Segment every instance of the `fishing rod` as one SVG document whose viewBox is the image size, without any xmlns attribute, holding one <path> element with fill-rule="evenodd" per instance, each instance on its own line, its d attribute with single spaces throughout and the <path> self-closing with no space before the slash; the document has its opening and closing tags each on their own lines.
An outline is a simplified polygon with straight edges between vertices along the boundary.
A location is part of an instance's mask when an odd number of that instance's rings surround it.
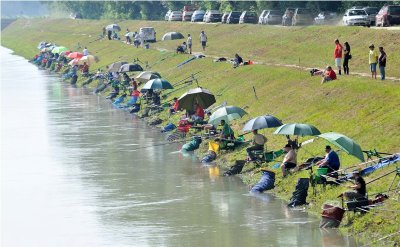
<svg viewBox="0 0 400 247">
<path fill-rule="evenodd" d="M 149 148 L 157 146 L 161 146 L 170 144 L 175 143 L 185 142 L 189 140 L 190 139 L 184 139 L 182 140 L 178 140 L 170 141 L 161 143 L 151 144 L 153 145 L 144 146 L 131 150 L 133 151 L 137 151 L 137 150 Z"/>
<path fill-rule="evenodd" d="M 193 80 L 194 79 L 193 77 L 198 74 L 202 72 L 203 71 L 199 71 L 195 73 L 193 73 L 187 77 L 171 85 L 176 86 L 180 85 L 181 82 L 184 82 L 190 78 Z"/>
</svg>

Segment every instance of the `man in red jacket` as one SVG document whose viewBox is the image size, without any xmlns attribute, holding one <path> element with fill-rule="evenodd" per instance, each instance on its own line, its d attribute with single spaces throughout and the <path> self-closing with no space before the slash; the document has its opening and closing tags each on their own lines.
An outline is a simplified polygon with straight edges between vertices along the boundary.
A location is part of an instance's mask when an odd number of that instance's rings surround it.
<svg viewBox="0 0 400 247">
<path fill-rule="evenodd" d="M 343 46 L 340 43 L 338 39 L 336 39 L 335 42 L 336 45 L 334 51 L 334 56 L 336 67 L 337 65 L 339 75 L 341 75 L 341 62 Z"/>
<path fill-rule="evenodd" d="M 337 79 L 336 74 L 332 68 L 331 66 L 328 66 L 324 72 L 322 82 L 321 80 L 321 84 L 322 84 L 329 81 L 335 80 Z"/>
</svg>

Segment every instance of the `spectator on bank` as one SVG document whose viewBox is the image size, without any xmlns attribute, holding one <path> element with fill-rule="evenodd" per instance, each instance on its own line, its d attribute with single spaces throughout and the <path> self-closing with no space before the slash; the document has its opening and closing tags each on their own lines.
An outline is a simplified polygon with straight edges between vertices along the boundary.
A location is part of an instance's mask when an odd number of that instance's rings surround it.
<svg viewBox="0 0 400 247">
<path fill-rule="evenodd" d="M 201 31 L 200 36 L 200 40 L 203 50 L 204 51 L 205 51 L 207 40 L 207 36 L 204 31 Z"/>
<path fill-rule="evenodd" d="M 331 66 L 328 66 L 324 72 L 322 76 L 323 76 L 321 83 L 322 84 L 329 81 L 335 80 L 337 79 L 336 74 L 332 68 Z"/>
<path fill-rule="evenodd" d="M 192 38 L 190 34 L 188 34 L 187 42 L 188 50 L 189 50 L 189 54 L 192 54 Z"/>
<path fill-rule="evenodd" d="M 374 44 L 371 44 L 369 47 L 369 62 L 371 74 L 372 79 L 376 79 L 377 72 L 376 69 L 378 61 L 378 54 L 376 50 L 374 48 Z"/>
<path fill-rule="evenodd" d="M 337 66 L 338 70 L 338 74 L 341 75 L 341 65 L 342 53 L 343 47 L 340 43 L 338 39 L 335 40 L 335 45 L 336 45 L 334 50 L 334 54 L 335 64 Z"/>
<path fill-rule="evenodd" d="M 380 54 L 378 58 L 379 67 L 381 76 L 381 80 L 385 80 L 385 75 L 386 59 L 386 54 L 383 47 L 379 47 L 379 50 Z"/>
<path fill-rule="evenodd" d="M 350 43 L 346 42 L 344 44 L 344 55 L 343 66 L 344 74 L 349 75 L 349 70 L 348 63 L 351 58 L 351 52 L 350 54 L 351 49 L 349 44 Z"/>
</svg>

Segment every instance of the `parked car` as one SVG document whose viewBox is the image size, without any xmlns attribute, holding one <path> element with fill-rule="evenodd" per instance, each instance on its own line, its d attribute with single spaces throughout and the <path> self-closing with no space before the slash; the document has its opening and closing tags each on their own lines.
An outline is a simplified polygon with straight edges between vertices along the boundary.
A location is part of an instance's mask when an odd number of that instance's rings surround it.
<svg viewBox="0 0 400 247">
<path fill-rule="evenodd" d="M 288 26 L 292 25 L 292 20 L 295 10 L 295 8 L 287 8 L 285 11 L 283 16 L 282 17 L 282 25 L 284 26 Z"/>
<path fill-rule="evenodd" d="M 182 11 L 172 11 L 169 17 L 169 21 L 182 21 Z"/>
<path fill-rule="evenodd" d="M 311 10 L 304 8 L 296 8 L 292 20 L 292 24 L 293 26 L 300 25 L 311 25 L 313 22 L 313 18 Z"/>
<path fill-rule="evenodd" d="M 375 25 L 375 22 L 376 16 L 380 10 L 378 7 L 367 7 L 363 8 L 366 12 L 370 21 L 370 25 Z"/>
<path fill-rule="evenodd" d="M 354 26 L 370 26 L 370 21 L 367 14 L 365 10 L 361 9 L 350 9 L 346 11 L 343 17 L 343 24 L 349 26 L 353 25 Z"/>
<path fill-rule="evenodd" d="M 168 10 L 168 11 L 165 15 L 165 16 L 164 20 L 167 21 L 169 20 L 169 17 L 172 11 L 173 10 Z"/>
<path fill-rule="evenodd" d="M 222 16 L 221 19 L 221 23 L 227 23 L 227 19 L 229 14 L 229 12 L 225 12 Z"/>
<path fill-rule="evenodd" d="M 202 22 L 205 14 L 205 11 L 201 10 L 196 10 L 193 14 L 191 20 L 191 22 Z"/>
<path fill-rule="evenodd" d="M 242 12 L 238 11 L 231 11 L 228 16 L 227 21 L 226 23 L 231 24 L 235 24 L 239 23 L 240 15 L 241 17 Z"/>
<path fill-rule="evenodd" d="M 259 16 L 258 20 L 258 24 L 264 24 L 263 21 L 264 16 L 270 11 L 268 10 L 263 10 L 261 14 Z"/>
<path fill-rule="evenodd" d="M 205 14 L 203 20 L 203 21 L 208 23 L 211 22 L 221 22 L 222 16 L 221 12 L 217 10 L 208 10 Z"/>
<path fill-rule="evenodd" d="M 249 23 L 256 24 L 257 24 L 258 20 L 258 17 L 256 12 L 250 11 L 243 11 L 239 19 L 239 24 Z"/>
<path fill-rule="evenodd" d="M 367 6 L 353 6 L 349 9 L 362 9 L 366 7 Z"/>
<path fill-rule="evenodd" d="M 386 6 L 383 6 L 376 16 L 376 21 L 375 25 L 378 26 L 389 26 L 395 24 L 400 24 L 400 5 L 390 5 Z"/>
<path fill-rule="evenodd" d="M 139 29 L 139 35 L 144 41 L 149 42 L 156 42 L 156 32 L 154 28 L 152 27 L 143 27 Z"/>
<path fill-rule="evenodd" d="M 269 10 L 264 17 L 262 21 L 263 21 L 263 24 L 281 24 L 282 22 L 282 12 L 279 10 Z"/>
<path fill-rule="evenodd" d="M 191 21 L 192 16 L 194 12 L 195 11 L 183 11 L 182 17 L 182 21 Z"/>
<path fill-rule="evenodd" d="M 329 23 L 333 21 L 337 18 L 337 13 L 333 12 L 326 11 L 319 13 L 314 19 L 314 23 L 318 25 L 328 24 Z"/>
</svg>

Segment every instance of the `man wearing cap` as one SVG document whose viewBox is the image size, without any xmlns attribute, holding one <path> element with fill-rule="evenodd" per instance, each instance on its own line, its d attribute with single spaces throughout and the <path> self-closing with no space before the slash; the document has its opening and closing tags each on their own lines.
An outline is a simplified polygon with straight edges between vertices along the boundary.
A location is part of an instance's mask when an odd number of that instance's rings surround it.
<svg viewBox="0 0 400 247">
<path fill-rule="evenodd" d="M 353 176 L 356 184 L 348 186 L 350 188 L 354 190 L 350 191 L 347 191 L 343 193 L 344 197 L 348 200 L 353 200 L 361 198 L 365 198 L 366 194 L 366 185 L 365 181 L 360 175 L 358 170 L 353 172 Z"/>
<path fill-rule="evenodd" d="M 251 161 L 256 160 L 252 151 L 256 151 L 259 150 L 263 151 L 264 150 L 264 146 L 267 141 L 267 139 L 264 135 L 260 134 L 259 135 L 257 130 L 253 130 L 253 136 L 254 134 L 252 141 L 252 146 L 246 149 L 248 156 Z"/>
<path fill-rule="evenodd" d="M 331 149 L 331 146 L 327 145 L 325 149 L 326 155 L 324 159 L 316 163 L 316 165 L 320 168 L 328 168 L 328 173 L 330 173 L 336 171 L 340 168 L 340 161 L 338 156 L 336 152 Z"/>
<path fill-rule="evenodd" d="M 290 169 L 295 168 L 297 165 L 297 155 L 295 151 L 290 144 L 286 144 L 284 148 L 283 149 L 286 154 L 280 167 L 281 167 L 282 173 L 283 173 L 283 177 L 286 177 L 287 170 Z"/>
<path fill-rule="evenodd" d="M 377 73 L 376 69 L 378 61 L 378 54 L 376 50 L 374 48 L 374 44 L 371 44 L 369 47 L 369 62 L 370 68 L 372 79 L 376 79 Z"/>
</svg>

